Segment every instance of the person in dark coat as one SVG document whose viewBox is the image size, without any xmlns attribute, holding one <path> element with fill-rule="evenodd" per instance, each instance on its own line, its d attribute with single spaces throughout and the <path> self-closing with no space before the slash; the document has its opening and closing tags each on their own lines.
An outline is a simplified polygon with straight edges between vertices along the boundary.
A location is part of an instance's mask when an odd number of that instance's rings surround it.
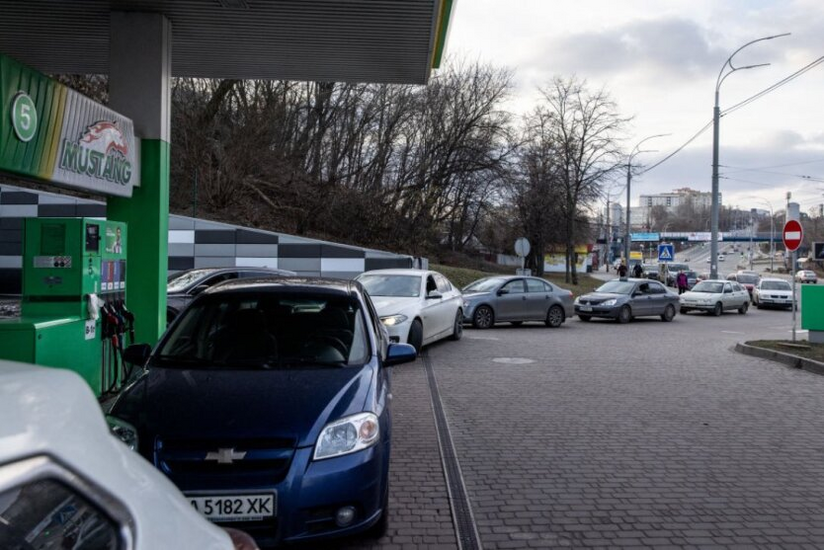
<svg viewBox="0 0 824 550">
<path fill-rule="evenodd" d="M 688 290 L 688 278 L 686 273 L 682 269 L 676 277 L 676 287 L 677 285 L 679 295 L 682 294 Z"/>
<path fill-rule="evenodd" d="M 636 263 L 633 269 L 633 273 L 634 277 L 639 278 L 643 277 L 643 268 L 640 262 Z"/>
<path fill-rule="evenodd" d="M 626 264 L 622 261 L 617 270 L 620 278 L 625 278 L 627 275 L 627 268 Z"/>
</svg>

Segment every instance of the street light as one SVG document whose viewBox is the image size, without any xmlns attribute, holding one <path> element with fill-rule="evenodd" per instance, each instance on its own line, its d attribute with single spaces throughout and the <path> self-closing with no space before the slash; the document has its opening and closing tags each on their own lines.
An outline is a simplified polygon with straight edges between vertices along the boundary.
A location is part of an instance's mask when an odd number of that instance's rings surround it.
<svg viewBox="0 0 824 550">
<path fill-rule="evenodd" d="M 638 142 L 632 150 L 628 157 L 627 166 L 627 183 L 626 187 L 627 193 L 626 218 L 626 225 L 624 251 L 625 260 L 629 266 L 629 258 L 631 241 L 630 214 L 631 186 L 631 180 L 632 174 L 631 169 L 633 160 L 636 155 L 643 152 L 651 152 L 649 151 L 642 151 L 638 148 L 645 142 L 654 138 L 668 136 L 672 134 L 655 134 L 647 137 Z"/>
<path fill-rule="evenodd" d="M 739 70 L 750 69 L 769 65 L 768 63 L 735 67 L 732 63 L 733 57 L 742 50 L 755 43 L 786 36 L 791 33 L 784 33 L 760 38 L 749 42 L 740 47 L 727 58 L 720 71 L 717 80 L 715 90 L 715 100 L 713 112 L 713 154 L 712 177 L 712 214 L 711 247 L 710 255 L 711 263 L 710 275 L 712 279 L 717 279 L 718 228 L 719 208 L 719 186 L 718 182 L 719 156 L 719 129 L 720 117 L 719 96 L 720 86 L 727 77 Z M 728 66 L 730 70 L 724 74 Z"/>
</svg>

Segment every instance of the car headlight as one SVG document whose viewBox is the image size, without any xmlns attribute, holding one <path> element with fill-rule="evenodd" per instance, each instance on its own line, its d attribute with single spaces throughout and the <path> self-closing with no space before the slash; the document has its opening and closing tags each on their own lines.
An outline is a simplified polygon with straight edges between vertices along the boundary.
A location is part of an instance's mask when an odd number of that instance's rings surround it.
<svg viewBox="0 0 824 550">
<path fill-rule="evenodd" d="M 106 420 L 109 426 L 110 431 L 113 435 L 127 446 L 131 451 L 138 451 L 138 433 L 136 428 L 131 424 L 118 418 L 111 416 L 106 416 Z"/>
<path fill-rule="evenodd" d="M 600 305 L 607 307 L 613 306 L 617 304 L 617 299 L 610 299 L 605 301 Z"/>
<path fill-rule="evenodd" d="M 464 300 L 463 303 L 463 307 L 465 308 L 469 308 L 470 304 L 471 303 L 467 300 Z"/>
<path fill-rule="evenodd" d="M 574 300 L 574 304 L 579 304 L 580 302 L 580 297 L 576 297 Z"/>
<path fill-rule="evenodd" d="M 317 460 L 339 456 L 359 451 L 368 448 L 378 441 L 380 432 L 378 419 L 375 414 L 367 412 L 347 417 L 331 423 L 325 426 L 319 436 L 315 448 L 314 459 Z"/>
<path fill-rule="evenodd" d="M 385 326 L 389 327 L 401 324 L 408 319 L 407 316 L 401 314 L 392 315 L 381 317 L 381 321 Z"/>
</svg>

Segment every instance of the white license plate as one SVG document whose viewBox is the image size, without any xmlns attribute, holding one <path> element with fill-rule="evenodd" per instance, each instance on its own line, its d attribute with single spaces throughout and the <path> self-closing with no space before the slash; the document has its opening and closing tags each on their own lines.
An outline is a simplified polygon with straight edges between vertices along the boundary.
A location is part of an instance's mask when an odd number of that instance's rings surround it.
<svg viewBox="0 0 824 550">
<path fill-rule="evenodd" d="M 276 493 L 267 493 L 265 494 L 229 495 L 193 496 L 187 495 L 189 502 L 201 515 L 213 521 L 254 521 L 269 518 L 276 515 Z"/>
<path fill-rule="evenodd" d="M 590 306 L 585 306 L 583 305 L 579 307 L 580 311 L 589 312 L 590 312 L 594 309 Z"/>
</svg>

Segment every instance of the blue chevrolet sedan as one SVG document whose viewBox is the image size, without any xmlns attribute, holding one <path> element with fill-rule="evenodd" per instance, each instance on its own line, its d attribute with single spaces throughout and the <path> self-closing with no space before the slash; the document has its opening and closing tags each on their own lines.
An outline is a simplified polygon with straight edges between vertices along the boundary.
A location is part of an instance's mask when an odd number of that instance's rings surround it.
<svg viewBox="0 0 824 550">
<path fill-rule="evenodd" d="M 253 535 L 262 546 L 342 536 L 367 531 L 379 535 L 386 529 L 391 431 L 389 365 L 414 360 L 416 350 L 407 344 L 390 344 L 368 296 L 357 281 L 270 278 L 227 282 L 206 290 L 178 316 L 153 351 L 146 345 L 131 346 L 125 354 L 128 361 L 146 366 L 142 373 L 120 396 L 110 412 L 113 431 L 169 477 L 202 515 L 219 524 L 230 524 Z"/>
</svg>

